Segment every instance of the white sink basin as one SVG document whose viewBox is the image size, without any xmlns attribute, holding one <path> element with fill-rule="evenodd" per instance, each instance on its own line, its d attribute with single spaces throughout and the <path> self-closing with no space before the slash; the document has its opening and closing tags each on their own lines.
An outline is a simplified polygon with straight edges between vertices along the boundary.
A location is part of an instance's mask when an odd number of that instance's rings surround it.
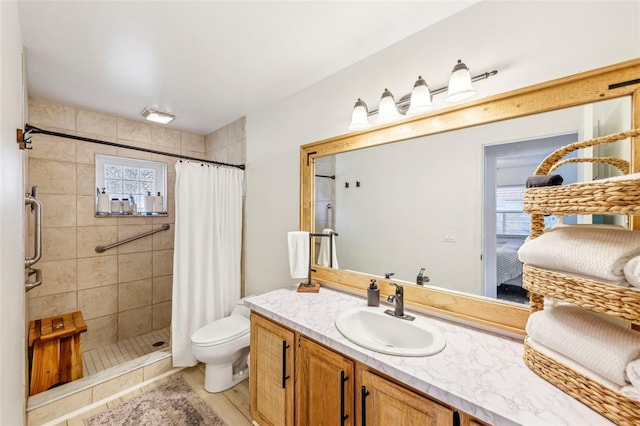
<svg viewBox="0 0 640 426">
<path fill-rule="evenodd" d="M 418 317 L 411 321 L 394 317 L 384 313 L 386 308 L 380 307 L 361 307 L 351 309 L 340 314 L 335 321 L 335 325 L 342 335 L 354 343 L 368 349 L 386 354 L 406 356 L 426 356 L 435 354 L 444 349 L 446 342 L 441 332 L 429 324 L 426 319 Z"/>
</svg>

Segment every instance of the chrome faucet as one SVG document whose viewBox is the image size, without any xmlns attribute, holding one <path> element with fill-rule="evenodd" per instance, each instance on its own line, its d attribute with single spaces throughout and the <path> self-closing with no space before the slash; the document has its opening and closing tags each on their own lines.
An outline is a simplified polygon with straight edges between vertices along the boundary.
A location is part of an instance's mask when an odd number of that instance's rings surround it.
<svg viewBox="0 0 640 426">
<path fill-rule="evenodd" d="M 394 303 L 394 310 L 386 310 L 385 313 L 398 318 L 409 320 L 414 320 L 414 316 L 407 315 L 404 313 L 403 288 L 401 285 L 391 282 L 388 284 L 396 287 L 394 295 L 389 295 L 386 302 Z"/>
</svg>

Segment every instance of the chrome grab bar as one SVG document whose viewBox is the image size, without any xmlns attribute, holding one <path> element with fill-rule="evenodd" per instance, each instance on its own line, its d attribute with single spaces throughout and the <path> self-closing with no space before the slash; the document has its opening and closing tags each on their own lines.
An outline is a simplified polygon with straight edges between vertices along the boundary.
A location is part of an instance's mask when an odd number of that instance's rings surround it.
<svg viewBox="0 0 640 426">
<path fill-rule="evenodd" d="M 139 239 L 158 232 L 170 229 L 170 225 L 165 223 L 162 227 L 134 236 L 118 242 L 107 245 L 101 246 L 95 246 L 95 252 L 102 253 L 107 250 L 126 243 Z"/>
<path fill-rule="evenodd" d="M 36 277 L 35 281 L 26 280 L 25 283 L 25 287 L 27 292 L 38 286 L 42 284 L 42 273 L 40 269 L 31 268 L 27 268 L 27 273 L 29 277 L 35 273 Z"/>
<path fill-rule="evenodd" d="M 35 214 L 34 233 L 34 257 L 25 256 L 25 266 L 30 267 L 40 260 L 42 255 L 42 204 L 35 196 L 36 187 L 34 187 L 33 194 L 25 194 L 25 205 L 30 205 Z"/>
</svg>

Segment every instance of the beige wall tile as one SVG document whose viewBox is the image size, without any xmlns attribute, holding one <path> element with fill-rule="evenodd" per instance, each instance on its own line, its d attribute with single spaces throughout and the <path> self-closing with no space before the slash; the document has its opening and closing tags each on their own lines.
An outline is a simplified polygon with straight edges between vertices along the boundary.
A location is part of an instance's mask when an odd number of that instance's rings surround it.
<svg viewBox="0 0 640 426">
<path fill-rule="evenodd" d="M 69 292 L 67 293 L 63 293 L 44 296 L 30 299 L 29 304 L 29 321 L 77 311 L 76 294 L 75 292 Z"/>
<path fill-rule="evenodd" d="M 152 329 L 152 316 L 151 305 L 148 306 L 134 309 L 128 311 L 120 312 L 118 316 L 118 340 L 126 339 L 150 332 Z"/>
<path fill-rule="evenodd" d="M 172 300 L 172 289 L 173 275 L 165 275 L 167 276 L 155 277 L 153 279 L 153 298 L 152 300 L 154 304 L 161 302 L 164 302 Z"/>
<path fill-rule="evenodd" d="M 229 144 L 239 143 L 243 143 L 246 139 L 245 133 L 246 123 L 246 117 L 243 117 L 227 125 L 228 130 L 227 134 L 228 136 L 228 140 Z"/>
<path fill-rule="evenodd" d="M 82 334 L 81 337 L 82 350 L 85 351 L 117 342 L 117 316 L 116 314 L 92 319 L 86 321 L 87 327 L 87 332 Z"/>
<path fill-rule="evenodd" d="M 222 146 L 218 146 L 214 147 L 213 152 L 213 161 L 224 162 L 228 162 L 228 147 L 229 146 L 226 145 Z"/>
<path fill-rule="evenodd" d="M 115 147 L 91 143 L 79 142 L 76 147 L 77 155 L 77 161 L 78 163 L 95 165 L 95 155 L 97 154 L 114 156 L 117 155 L 117 148 Z"/>
<path fill-rule="evenodd" d="M 60 194 L 75 195 L 76 191 L 76 167 L 75 163 L 49 160 L 37 159 L 30 159 L 29 170 L 29 185 L 38 185 L 38 190 L 40 194 Z"/>
<path fill-rule="evenodd" d="M 43 204 L 43 227 L 63 227 L 76 226 L 76 220 L 75 195 L 65 195 L 41 194 L 37 196 Z"/>
<path fill-rule="evenodd" d="M 149 305 L 152 303 L 152 279 L 145 279 L 147 280 L 142 280 L 118 284 L 118 311 L 125 311 Z"/>
<path fill-rule="evenodd" d="M 93 389 L 93 402 L 97 402 L 143 382 L 143 378 L 144 376 L 142 367 L 137 369 L 103 383 L 96 385 Z"/>
<path fill-rule="evenodd" d="M 77 259 L 77 270 L 78 290 L 109 285 L 117 283 L 118 265 L 117 261 L 118 256 L 114 254 L 105 256 Z"/>
<path fill-rule="evenodd" d="M 175 201 L 173 197 L 169 197 L 166 199 L 167 203 L 167 210 L 168 208 L 167 216 L 153 216 L 153 224 L 162 224 L 166 223 L 173 224 L 175 221 Z M 166 231 L 169 232 L 171 231 Z"/>
<path fill-rule="evenodd" d="M 98 287 L 78 291 L 78 307 L 80 311 L 82 311 L 85 319 L 91 319 L 117 313 L 117 299 L 118 289 L 116 285 L 112 285 L 108 286 Z"/>
<path fill-rule="evenodd" d="M 173 250 L 159 250 L 153 252 L 153 276 L 160 276 L 169 275 L 173 273 Z"/>
<path fill-rule="evenodd" d="M 76 227 L 50 228 L 44 227 L 42 233 L 43 237 L 42 250 L 42 261 L 47 261 L 71 259 L 75 259 L 77 254 L 76 243 Z"/>
<path fill-rule="evenodd" d="M 152 216 L 140 215 L 132 216 L 120 217 L 117 218 L 117 222 L 118 226 L 142 225 L 150 225 L 153 223 Z"/>
<path fill-rule="evenodd" d="M 165 148 L 171 148 L 179 151 L 180 147 L 180 131 L 178 130 L 163 127 L 153 126 L 151 128 L 151 144 L 159 150 L 165 151 L 164 147 Z"/>
<path fill-rule="evenodd" d="M 152 236 L 147 236 L 122 245 L 118 247 L 118 254 L 123 254 L 130 253 L 151 251 L 152 247 Z M 118 228 L 118 242 L 126 239 L 152 230 L 152 225 L 120 225 Z"/>
<path fill-rule="evenodd" d="M 118 282 L 121 283 L 135 281 L 143 279 L 147 279 L 152 277 L 152 252 L 143 252 L 141 253 L 133 253 L 122 255 L 118 255 Z"/>
<path fill-rule="evenodd" d="M 65 260 L 46 262 L 39 262 L 36 267 L 42 270 L 43 284 L 27 293 L 30 298 L 40 297 L 60 293 L 66 293 L 76 291 L 76 279 L 77 275 L 76 270 L 76 259 Z"/>
<path fill-rule="evenodd" d="M 76 175 L 77 179 L 76 188 L 76 195 L 89 195 L 96 196 L 95 173 L 95 168 L 93 165 L 81 164 L 77 164 L 76 169 Z"/>
<path fill-rule="evenodd" d="M 96 138 L 105 136 L 113 138 L 117 136 L 117 120 L 115 117 L 95 112 L 79 109 L 78 108 L 76 115 L 76 127 L 77 131 L 89 134 L 93 134 Z"/>
<path fill-rule="evenodd" d="M 119 118 L 117 121 L 117 136 L 119 140 L 138 142 L 147 145 L 151 145 L 151 125 L 144 123 Z"/>
<path fill-rule="evenodd" d="M 77 240 L 78 244 L 77 257 L 79 258 L 100 256 L 104 256 L 112 254 L 114 249 L 103 253 L 98 253 L 95 251 L 95 247 L 101 245 L 108 245 L 117 242 L 117 226 L 89 226 L 85 227 L 77 227 Z"/>
<path fill-rule="evenodd" d="M 32 135 L 32 150 L 29 151 L 29 158 L 34 160 L 34 158 L 58 161 L 72 162 L 76 162 L 76 141 L 69 139 L 40 134 L 40 135 Z"/>
<path fill-rule="evenodd" d="M 165 328 L 171 326 L 172 302 L 164 302 L 163 303 L 155 304 L 153 306 L 153 330 L 157 330 Z"/>
<path fill-rule="evenodd" d="M 147 160 L 151 160 L 152 154 L 147 152 L 124 148 L 117 148 L 117 156 L 128 158 Z M 144 147 L 148 148 L 150 146 L 141 143 L 130 141 L 121 141 L 119 142 L 131 146 L 135 146 Z"/>
<path fill-rule="evenodd" d="M 159 250 L 174 249 L 174 241 L 175 227 L 171 227 L 171 228 L 165 231 L 161 231 L 156 233 L 152 235 L 153 241 L 152 247 L 154 251 Z M 163 225 L 154 225 L 154 229 L 158 228 Z"/>
<path fill-rule="evenodd" d="M 96 205 L 96 197 L 92 194 L 87 196 L 77 196 L 77 224 L 79 227 L 90 226 L 116 226 L 118 223 L 116 217 L 101 216 L 95 217 Z"/>
<path fill-rule="evenodd" d="M 242 151 L 242 142 L 234 142 L 236 143 L 229 144 L 227 148 L 227 162 L 231 164 L 243 164 Z"/>
<path fill-rule="evenodd" d="M 92 389 L 87 389 L 71 394 L 66 397 L 30 411 L 27 414 L 27 423 L 29 426 L 36 425 L 41 425 L 57 418 L 63 415 L 85 407 L 92 403 Z"/>
<path fill-rule="evenodd" d="M 191 161 L 206 160 L 206 157 L 204 152 L 186 150 L 182 149 L 180 153 L 182 155 L 186 157 L 191 157 L 197 159 Z"/>
<path fill-rule="evenodd" d="M 61 129 L 75 131 L 75 108 L 57 103 L 39 99 L 29 99 L 29 123 L 37 127 L 41 126 L 51 130 L 51 128 Z"/>
<path fill-rule="evenodd" d="M 173 368 L 172 361 L 172 357 L 168 357 L 149 365 L 144 367 L 143 371 L 144 381 L 149 380 L 164 373 L 169 371 Z"/>
<path fill-rule="evenodd" d="M 204 136 L 186 132 L 181 132 L 181 151 L 183 154 L 187 151 L 197 153 L 204 154 L 205 150 L 205 142 Z M 200 155 L 195 155 L 197 157 L 203 157 Z"/>
</svg>

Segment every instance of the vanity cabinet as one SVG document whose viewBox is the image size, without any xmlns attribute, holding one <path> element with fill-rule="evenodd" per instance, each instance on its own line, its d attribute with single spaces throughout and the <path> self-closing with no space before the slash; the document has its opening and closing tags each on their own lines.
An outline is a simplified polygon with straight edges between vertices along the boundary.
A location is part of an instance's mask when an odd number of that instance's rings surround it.
<svg viewBox="0 0 640 426">
<path fill-rule="evenodd" d="M 299 336 L 296 360 L 296 375 L 298 379 L 296 383 L 296 424 L 301 425 L 311 425 L 315 424 L 347 426 L 355 425 L 354 398 L 354 362 L 331 350 L 326 348 L 303 336 Z"/>
<path fill-rule="evenodd" d="M 429 398 L 379 374 L 364 364 L 359 363 L 300 334 L 252 312 L 251 317 L 251 340 L 250 409 L 252 417 L 262 426 L 270 425 L 279 426 L 295 424 L 300 426 L 319 425 L 334 425 L 345 426 L 362 425 L 481 426 L 485 424 L 467 415 Z"/>
<path fill-rule="evenodd" d="M 358 424 L 370 426 L 380 426 L 391 425 L 400 426 L 419 425 L 423 426 L 460 425 L 459 414 L 452 409 L 398 385 L 365 369 L 359 369 L 357 375 L 358 400 L 359 398 Z"/>
<path fill-rule="evenodd" d="M 252 312 L 251 317 L 250 368 L 250 411 L 253 418 L 262 426 L 292 426 L 294 422 L 294 388 L 295 372 L 294 368 L 295 346 L 295 333 L 290 330 L 260 316 Z"/>
</svg>

